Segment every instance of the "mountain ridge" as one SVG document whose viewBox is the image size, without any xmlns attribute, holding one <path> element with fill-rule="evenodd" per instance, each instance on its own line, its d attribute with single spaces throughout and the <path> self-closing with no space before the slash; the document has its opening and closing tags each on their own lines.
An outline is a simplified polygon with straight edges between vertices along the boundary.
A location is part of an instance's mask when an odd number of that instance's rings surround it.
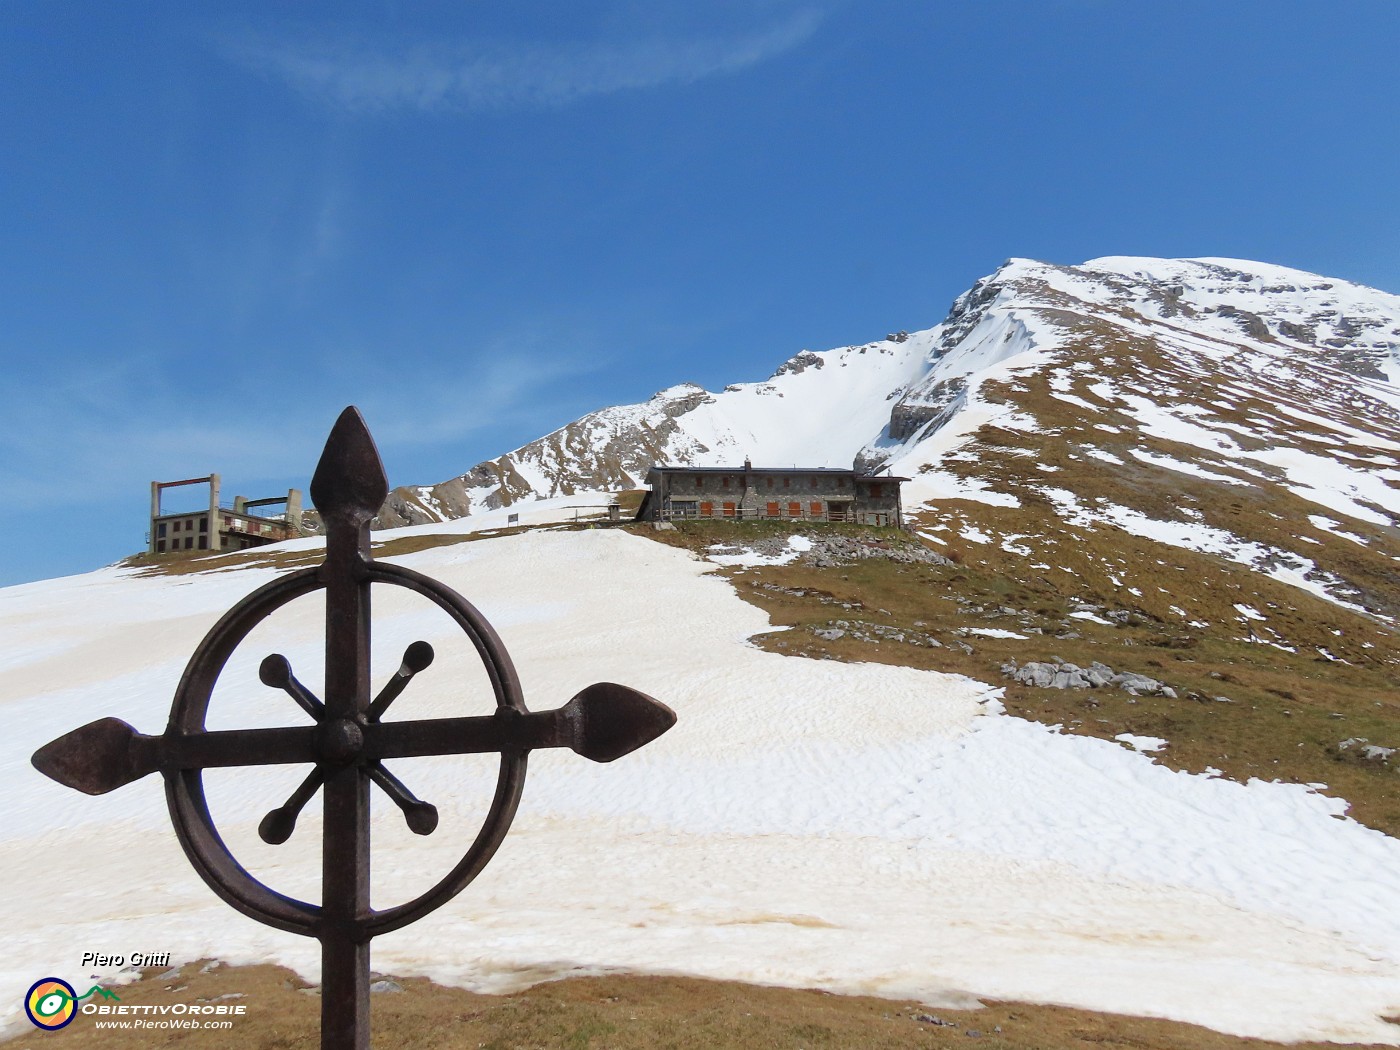
<svg viewBox="0 0 1400 1050">
<path fill-rule="evenodd" d="M 1037 361 L 1024 355 L 1087 334 L 1086 326 L 1114 325 L 1121 337 L 1277 351 L 1355 376 L 1365 396 L 1376 395 L 1367 380 L 1389 388 L 1400 383 L 1400 296 L 1285 267 L 1225 258 L 1170 259 L 1105 256 L 1073 267 L 1013 258 L 956 298 L 942 322 L 922 331 L 824 351 L 799 350 L 763 381 L 729 385 L 715 393 L 687 381 L 658 392 L 645 402 L 602 408 L 442 483 L 395 488 L 376 522 L 382 528 L 447 520 L 536 498 L 614 491 L 638 486 L 653 461 L 715 466 L 749 457 L 758 462 L 879 469 L 903 461 L 902 470 L 921 470 L 935 457 L 917 448 L 932 437 L 945 446 L 977 422 L 976 391 L 1014 357 L 1025 368 Z M 1394 418 L 1400 395 L 1372 398 L 1381 413 Z"/>
<path fill-rule="evenodd" d="M 1074 267 L 1013 258 L 956 298 L 942 321 L 928 329 L 822 351 L 802 350 L 781 363 L 767 379 L 709 391 L 693 383 L 674 384 L 641 403 L 603 408 L 443 483 L 394 489 L 376 521 L 378 528 L 437 522 L 539 498 L 575 495 L 600 502 L 619 490 L 639 487 L 653 462 L 710 466 L 741 462 L 886 470 L 912 478 L 905 501 L 912 509 L 946 506 L 1043 506 L 1047 531 L 1068 523 L 1111 527 L 1228 558 L 1391 622 L 1400 615 L 1400 588 L 1391 565 L 1400 532 L 1400 296 L 1273 264 L 1212 257 L 1174 260 L 1108 255 Z M 1290 504 L 1263 511 L 1244 528 L 1218 512 L 1245 491 Z M 1359 568 L 1352 554 L 1310 557 L 1338 539 L 1361 546 L 1380 542 Z M 1050 485 L 1051 447 L 1067 446 L 1067 472 Z M 1309 536 L 1275 527 L 1284 520 L 1308 527 Z"/>
</svg>

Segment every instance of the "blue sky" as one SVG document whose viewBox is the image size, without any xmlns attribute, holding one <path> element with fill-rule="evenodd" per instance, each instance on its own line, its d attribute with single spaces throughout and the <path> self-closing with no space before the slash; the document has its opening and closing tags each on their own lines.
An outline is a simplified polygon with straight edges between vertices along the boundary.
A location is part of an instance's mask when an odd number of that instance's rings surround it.
<svg viewBox="0 0 1400 1050">
<path fill-rule="evenodd" d="M 1012 255 L 1071 263 L 1106 254 L 1252 257 L 1400 291 L 1400 82 L 1393 59 L 1400 21 L 1398 0 L 1213 2 L 1090 0 L 575 2 L 106 3 L 0 0 L 0 347 L 5 367 L 0 392 L 0 585 L 87 570 L 143 548 L 150 481 L 222 472 L 227 497 L 305 488 L 327 430 L 344 404 L 362 406 L 395 484 L 438 482 L 602 405 L 634 401 L 684 379 L 711 387 L 763 378 L 787 356 L 937 324 L 954 296 Z"/>
</svg>

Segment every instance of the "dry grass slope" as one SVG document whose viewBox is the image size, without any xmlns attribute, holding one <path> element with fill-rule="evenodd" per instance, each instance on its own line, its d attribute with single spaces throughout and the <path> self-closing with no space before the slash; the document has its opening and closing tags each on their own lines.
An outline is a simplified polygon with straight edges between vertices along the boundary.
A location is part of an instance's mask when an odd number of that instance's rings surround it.
<svg viewBox="0 0 1400 1050">
<path fill-rule="evenodd" d="M 1048 1006 L 990 1002 L 981 1010 L 931 1010 L 916 1003 L 675 977 L 620 975 L 564 980 L 506 996 L 486 996 L 442 987 L 418 978 L 393 978 L 400 989 L 372 995 L 373 1046 L 402 1050 L 790 1050 L 903 1050 L 975 1046 L 991 1050 L 1069 1050 L 1094 1045 L 1159 1050 L 1257 1050 L 1285 1045 L 1230 1037 L 1189 1025 Z M 247 1006 L 229 1031 L 96 1029 L 93 1017 L 82 1016 L 56 1033 L 23 1032 L 2 1045 L 67 1050 L 145 1050 L 152 1047 L 222 1048 L 240 1046 L 274 1050 L 312 1050 L 319 1045 L 319 996 L 291 971 L 271 966 L 204 968 L 192 962 L 172 976 L 146 970 L 138 982 L 116 989 L 125 1005 L 163 1005 L 218 1000 Z M 1336 1050 L 1337 1044 L 1294 1043 L 1295 1050 Z"/>
</svg>

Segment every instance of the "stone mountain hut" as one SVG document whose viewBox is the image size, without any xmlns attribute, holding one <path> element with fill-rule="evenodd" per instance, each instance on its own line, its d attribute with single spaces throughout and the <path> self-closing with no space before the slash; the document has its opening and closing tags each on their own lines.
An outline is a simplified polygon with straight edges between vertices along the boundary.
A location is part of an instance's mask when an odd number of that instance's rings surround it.
<svg viewBox="0 0 1400 1050">
<path fill-rule="evenodd" d="M 847 522 L 877 526 L 903 526 L 900 485 L 910 479 L 888 475 L 869 475 L 850 469 L 754 467 L 747 459 L 742 466 L 718 467 L 652 466 L 645 480 L 651 489 L 644 497 L 637 514 L 638 521 L 668 521 L 703 518 L 743 520 L 793 520 Z"/>
</svg>

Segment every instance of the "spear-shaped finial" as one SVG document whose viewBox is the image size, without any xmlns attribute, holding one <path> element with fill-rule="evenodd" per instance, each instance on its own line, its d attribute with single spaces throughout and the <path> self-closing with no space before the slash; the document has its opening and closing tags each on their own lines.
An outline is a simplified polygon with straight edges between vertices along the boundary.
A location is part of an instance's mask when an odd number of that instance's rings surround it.
<svg viewBox="0 0 1400 1050">
<path fill-rule="evenodd" d="M 157 754 L 149 746 L 151 739 L 136 732 L 132 726 L 117 718 L 107 717 L 87 724 L 52 741 L 35 752 L 31 759 L 33 766 L 52 780 L 90 795 L 103 794 L 142 777 L 158 768 Z"/>
<path fill-rule="evenodd" d="M 358 525 L 368 521 L 377 514 L 388 494 L 387 478 L 380 456 L 363 418 L 357 408 L 350 406 L 341 413 L 330 433 L 310 485 L 311 498 L 324 520 L 338 519 Z"/>
</svg>

